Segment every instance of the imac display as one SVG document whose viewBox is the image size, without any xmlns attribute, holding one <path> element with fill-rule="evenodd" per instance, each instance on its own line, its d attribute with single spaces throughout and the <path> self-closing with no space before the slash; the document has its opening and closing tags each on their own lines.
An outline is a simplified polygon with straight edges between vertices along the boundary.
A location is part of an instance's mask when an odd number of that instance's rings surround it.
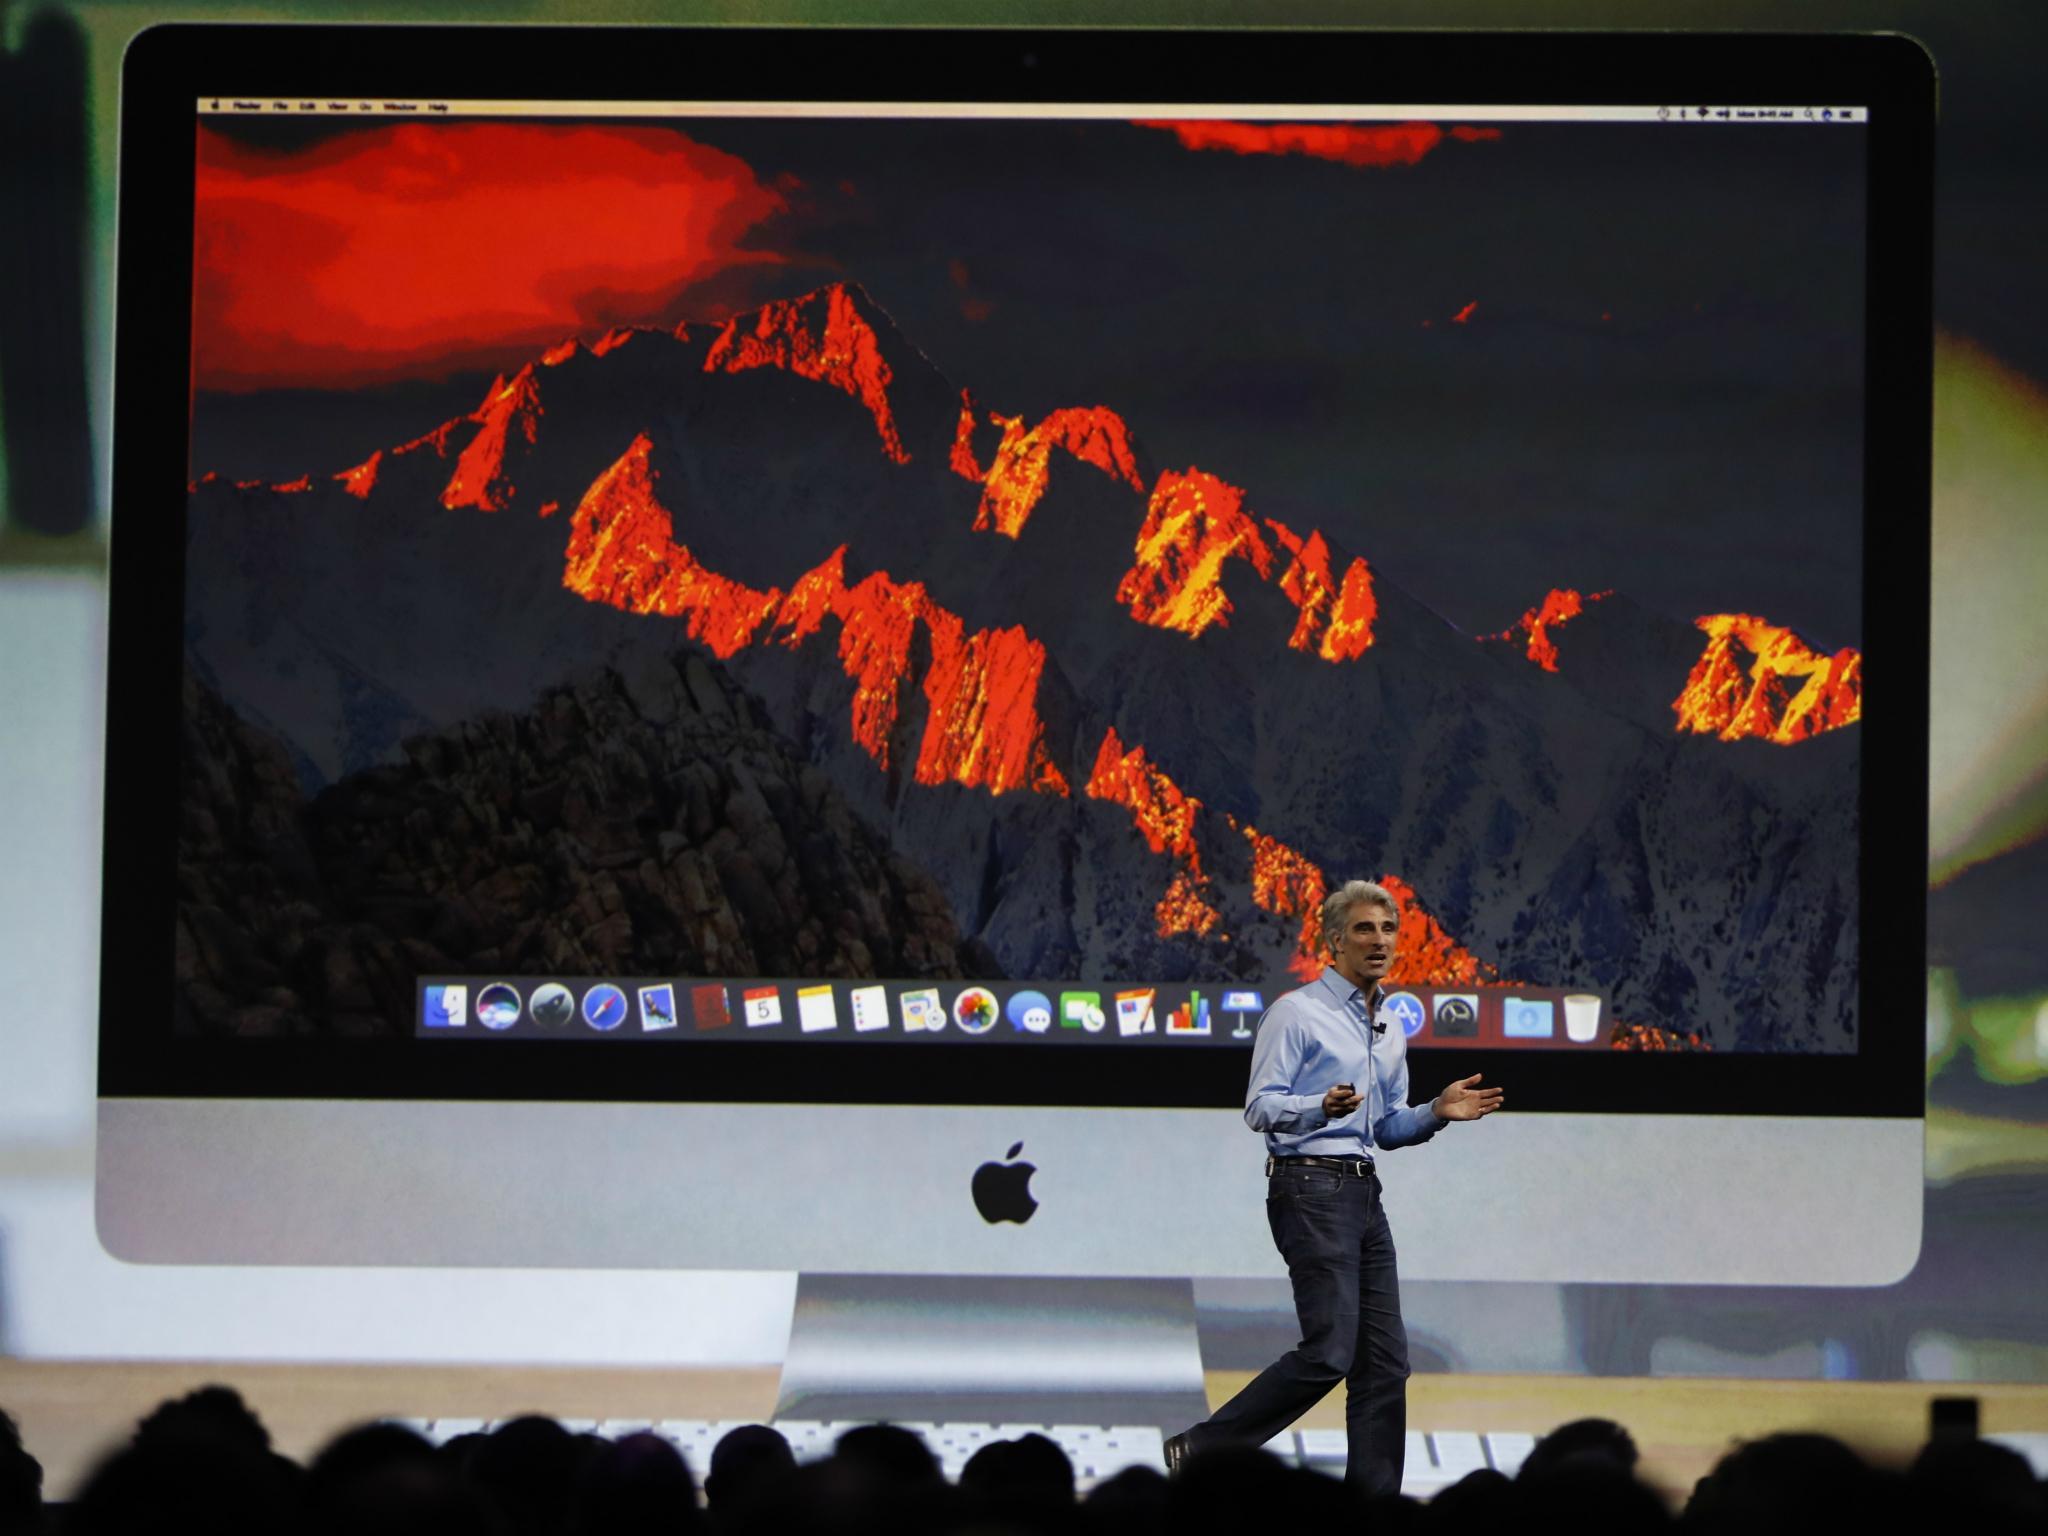
<svg viewBox="0 0 2048 1536">
<path fill-rule="evenodd" d="M 1435 95 L 1248 93 L 1121 84 L 1075 63 L 1061 93 L 766 92 L 742 101 L 480 90 L 475 71 L 407 92 L 289 59 L 186 94 L 177 218 L 157 231 L 184 287 L 180 386 L 152 401 L 180 446 L 180 493 L 116 533 L 162 549 L 147 670 L 160 741 L 148 913 L 169 1005 L 121 1031 L 116 1146 L 133 1154 L 206 1105 L 209 1155 L 286 1195 L 367 1178 L 399 1204 L 367 1255 L 531 1263 L 547 1227 L 576 1261 L 1224 1274 L 1266 1269 L 1255 1200 L 1182 1234 L 1127 1212 L 1159 1166 L 1258 1164 L 1233 1108 L 1265 1005 L 1321 970 L 1320 900 L 1350 877 L 1381 881 L 1404 907 L 1387 1014 L 1408 1036 L 1418 1090 L 1482 1069 L 1536 1114 L 1417 1173 L 1528 1229 L 1514 1274 L 1877 1278 L 1910 1261 L 1918 1210 L 1881 1213 L 1835 1254 L 1806 1251 L 1822 1185 L 1750 1254 L 1727 1256 L 1702 1208 L 1666 1212 L 1628 1260 L 1598 1253 L 1601 1221 L 1642 1222 L 1690 1162 L 1797 1162 L 1823 1181 L 1917 1155 L 1917 1010 L 1884 990 L 1888 948 L 1919 930 L 1887 888 L 1872 819 L 1924 813 L 1920 779 L 1871 755 L 1924 742 L 1924 561 L 1875 549 L 1913 456 L 1876 436 L 1895 404 L 1872 191 L 1888 86 L 1705 101 L 1673 80 L 1528 104 L 1478 67 Z M 745 1175 L 703 1204 L 662 1184 L 588 1204 L 605 1169 L 815 1137 L 848 1218 L 805 1248 L 734 1232 Z M 1004 1248 L 969 1177 L 1008 1147 L 1043 1166 L 1046 1248 Z M 102 1190 L 116 1249 L 192 1258 L 198 1237 Z M 527 1208 L 445 1166 L 465 1144 L 526 1170 Z M 1419 1222 L 1422 1273 L 1474 1273 L 1449 1219 Z M 352 1257 L 352 1239 L 294 1234 L 263 1253 Z M 415 1148 L 403 1173 L 348 1149 L 365 1136 Z M 1534 1163 L 1585 1175 L 1569 1190 L 1514 1172 Z M 959 1232 L 925 1232 L 927 1194 Z"/>
</svg>

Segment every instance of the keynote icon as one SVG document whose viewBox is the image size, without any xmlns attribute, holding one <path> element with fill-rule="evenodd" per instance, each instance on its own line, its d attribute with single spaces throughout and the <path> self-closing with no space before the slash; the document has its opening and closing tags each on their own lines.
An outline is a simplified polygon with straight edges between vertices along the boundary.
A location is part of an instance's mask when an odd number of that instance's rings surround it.
<svg viewBox="0 0 2048 1536">
<path fill-rule="evenodd" d="M 954 1022 L 964 1032 L 974 1035 L 985 1034 L 994 1027 L 999 1017 L 999 1006 L 992 992 L 983 987 L 967 987 L 955 998 L 952 1010 Z"/>
<path fill-rule="evenodd" d="M 747 1027 L 759 1027 L 776 1025 L 782 1022 L 779 988 L 772 986 L 757 986 L 744 989 L 742 995 L 744 1016 Z"/>
<path fill-rule="evenodd" d="M 1563 1000 L 1566 1033 L 1571 1042 L 1583 1044 L 1593 1043 L 1598 1037 L 1601 1008 L 1601 997 L 1589 994 L 1566 995 Z"/>
<path fill-rule="evenodd" d="M 1003 1162 L 988 1161 L 980 1165 L 972 1177 L 971 1194 L 978 1213 L 990 1224 L 1006 1222 L 1021 1224 L 1030 1220 L 1039 1205 L 1029 1190 L 1030 1179 L 1036 1171 L 1035 1165 L 1017 1160 L 1023 1144 L 1020 1140 L 1010 1148 Z"/>
<path fill-rule="evenodd" d="M 676 1006 L 673 986 L 668 983 L 637 988 L 637 992 L 643 1032 L 655 1032 L 677 1028 Z"/>
<path fill-rule="evenodd" d="M 467 984 L 430 986 L 426 988 L 423 1022 L 426 1028 L 466 1028 L 467 1018 Z"/>
<path fill-rule="evenodd" d="M 599 983 L 588 989 L 583 998 L 582 1011 L 585 1021 L 591 1028 L 603 1032 L 614 1031 L 624 1023 L 628 1009 L 624 994 L 620 988 L 610 983 Z"/>
<path fill-rule="evenodd" d="M 1437 1038 L 1476 1038 L 1479 1033 L 1479 998 L 1477 994 L 1439 993 L 1434 998 L 1433 1032 Z"/>
<path fill-rule="evenodd" d="M 832 986 L 828 983 L 798 988 L 798 1019 L 802 1032 L 820 1032 L 837 1030 L 838 1024 Z"/>
<path fill-rule="evenodd" d="M 494 1031 L 501 1031 L 511 1028 L 518 1020 L 521 1010 L 520 998 L 516 989 L 505 983 L 493 983 L 483 988 L 476 999 L 476 1014 L 480 1023 Z"/>
<path fill-rule="evenodd" d="M 701 1030 L 721 1030 L 733 1021 L 733 1009 L 725 997 L 725 984 L 722 980 L 690 987 L 690 1016 Z M 641 987 L 641 1010 L 647 1009 L 647 987 Z M 676 1012 L 673 1007 L 668 1016 L 674 1020 Z"/>
<path fill-rule="evenodd" d="M 1554 1034 L 1554 1007 L 1549 999 L 1523 999 L 1510 996 L 1503 1000 L 1503 1034 L 1510 1038 L 1551 1038 Z"/>
<path fill-rule="evenodd" d="M 1234 1039 L 1250 1039 L 1254 1031 L 1245 1021 L 1248 1014 L 1263 1012 L 1264 1005 L 1261 994 L 1253 990 L 1225 990 L 1221 1004 L 1222 1011 L 1233 1015 L 1235 1023 L 1230 1036 Z"/>
<path fill-rule="evenodd" d="M 1033 990 L 1024 990 L 1013 994 L 1008 1001 L 1006 1009 L 1007 1016 L 1014 1030 L 1039 1034 L 1047 1032 L 1051 1027 L 1053 1019 L 1051 1002 L 1045 993 Z"/>
<path fill-rule="evenodd" d="M 1382 1016 L 1399 1023 L 1404 1035 L 1412 1038 L 1422 1030 L 1426 1022 L 1426 1011 L 1420 998 L 1410 991 L 1398 991 L 1388 996 L 1382 1006 Z"/>
<path fill-rule="evenodd" d="M 533 992 L 528 1004 L 529 1014 L 536 1025 L 549 1030 L 565 1029 L 574 1019 L 576 1008 L 574 997 L 567 987 L 559 983 L 550 982 L 542 985 Z"/>
<path fill-rule="evenodd" d="M 1157 989 L 1132 989 L 1117 992 L 1116 997 L 1119 1034 L 1126 1037 L 1156 1032 L 1157 1027 L 1154 1015 L 1154 1002 Z"/>
<path fill-rule="evenodd" d="M 853 988 L 850 993 L 850 1001 L 853 1027 L 856 1032 L 871 1032 L 888 1029 L 889 1014 L 885 987 L 878 985 Z"/>
<path fill-rule="evenodd" d="M 904 992 L 899 1000 L 905 1032 L 937 1032 L 945 1027 L 946 1017 L 937 988 L 924 988 Z"/>
<path fill-rule="evenodd" d="M 1099 992 L 1089 991 L 1062 992 L 1059 1003 L 1061 1028 L 1078 1028 L 1090 1033 L 1099 1033 L 1106 1027 L 1106 1019 Z"/>
</svg>

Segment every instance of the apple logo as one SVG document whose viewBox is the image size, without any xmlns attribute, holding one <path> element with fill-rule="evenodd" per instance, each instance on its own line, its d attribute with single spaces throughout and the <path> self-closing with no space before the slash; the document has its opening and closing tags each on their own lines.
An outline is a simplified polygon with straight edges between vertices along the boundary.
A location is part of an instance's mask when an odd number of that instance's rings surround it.
<svg viewBox="0 0 2048 1536">
<path fill-rule="evenodd" d="M 1020 1224 L 1028 1221 L 1039 1206 L 1029 1190 L 1029 1182 L 1036 1169 L 1032 1163 L 1015 1161 L 1023 1145 L 1021 1141 L 1011 1145 L 1004 1162 L 984 1162 L 976 1171 L 972 1179 L 971 1192 L 977 1211 L 987 1223 L 1013 1222 Z"/>
</svg>

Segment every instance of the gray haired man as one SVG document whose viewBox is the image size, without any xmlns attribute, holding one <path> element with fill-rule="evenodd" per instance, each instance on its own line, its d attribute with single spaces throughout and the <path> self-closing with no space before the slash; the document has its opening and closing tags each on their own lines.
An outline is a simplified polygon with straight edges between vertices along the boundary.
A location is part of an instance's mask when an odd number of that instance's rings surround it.
<svg viewBox="0 0 2048 1536">
<path fill-rule="evenodd" d="M 1195 1452 L 1223 1443 L 1261 1444 L 1284 1430 L 1342 1379 L 1346 1384 L 1347 1482 L 1366 1495 L 1397 1494 L 1402 1482 L 1408 1352 L 1400 1311 L 1395 1253 L 1374 1168 L 1376 1152 L 1425 1142 L 1451 1121 L 1479 1119 L 1503 1106 L 1502 1089 L 1481 1087 L 1479 1074 L 1453 1082 L 1425 1106 L 1409 1107 L 1405 1034 L 1378 1021 L 1383 981 L 1396 953 L 1400 922 L 1398 904 L 1382 886 L 1355 879 L 1323 903 L 1322 927 L 1331 962 L 1318 979 L 1279 998 L 1261 1020 L 1254 1048 L 1244 1119 L 1267 1141 L 1268 1223 L 1290 1273 L 1302 1340 L 1205 1421 L 1166 1441 L 1168 1469 L 1176 1471 Z"/>
</svg>

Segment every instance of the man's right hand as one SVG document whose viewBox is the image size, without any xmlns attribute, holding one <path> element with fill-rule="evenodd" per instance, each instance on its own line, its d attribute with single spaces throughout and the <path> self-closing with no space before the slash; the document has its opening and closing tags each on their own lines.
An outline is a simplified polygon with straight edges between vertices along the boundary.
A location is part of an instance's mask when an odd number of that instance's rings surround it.
<svg viewBox="0 0 2048 1536">
<path fill-rule="evenodd" d="M 1360 1106 L 1362 1100 L 1352 1084 L 1340 1083 L 1327 1092 L 1322 1102 L 1323 1114 L 1330 1119 L 1342 1118 L 1352 1113 Z"/>
</svg>

